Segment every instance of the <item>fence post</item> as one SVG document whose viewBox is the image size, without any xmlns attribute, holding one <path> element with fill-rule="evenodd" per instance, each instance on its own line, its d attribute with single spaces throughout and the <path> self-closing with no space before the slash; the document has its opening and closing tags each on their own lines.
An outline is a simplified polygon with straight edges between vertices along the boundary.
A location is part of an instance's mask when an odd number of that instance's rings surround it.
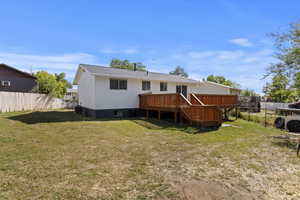
<svg viewBox="0 0 300 200">
<path fill-rule="evenodd" d="M 248 106 L 248 121 L 250 121 L 250 108 Z"/>
<path fill-rule="evenodd" d="M 264 124 L 266 128 L 267 126 L 267 109 L 265 104 L 265 123 Z"/>
</svg>

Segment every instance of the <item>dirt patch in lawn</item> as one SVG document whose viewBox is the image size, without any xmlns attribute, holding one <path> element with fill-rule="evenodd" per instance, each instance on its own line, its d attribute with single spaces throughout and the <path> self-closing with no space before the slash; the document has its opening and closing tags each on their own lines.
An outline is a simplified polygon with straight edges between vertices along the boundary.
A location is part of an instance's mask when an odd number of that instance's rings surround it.
<svg viewBox="0 0 300 200">
<path fill-rule="evenodd" d="M 243 191 L 242 187 L 238 189 L 236 188 L 230 187 L 221 183 L 216 182 L 200 181 L 193 180 L 193 181 L 186 182 L 179 184 L 175 186 L 181 198 L 187 200 L 249 200 L 253 199 L 253 196 L 249 195 L 249 191 Z"/>
</svg>

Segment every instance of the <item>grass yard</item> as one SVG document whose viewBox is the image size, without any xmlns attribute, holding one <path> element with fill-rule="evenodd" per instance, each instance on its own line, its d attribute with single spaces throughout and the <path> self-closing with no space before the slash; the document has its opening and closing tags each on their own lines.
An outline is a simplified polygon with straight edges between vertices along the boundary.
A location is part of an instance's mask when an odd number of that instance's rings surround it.
<svg viewBox="0 0 300 200">
<path fill-rule="evenodd" d="M 197 129 L 190 127 L 182 127 L 167 123 L 154 120 L 95 120 L 81 117 L 70 111 L 52 111 L 50 112 L 31 112 L 0 114 L 0 199 L 57 199 L 144 200 L 148 199 L 161 200 L 177 200 L 226 199 L 230 200 L 257 199 L 300 199 L 300 158 L 296 157 L 295 149 L 271 138 L 272 135 L 281 134 L 279 130 L 264 127 L 258 124 L 241 120 L 229 123 L 232 127 L 223 127 L 216 131 L 212 131 L 196 133 Z"/>
<path fill-rule="evenodd" d="M 277 113 L 271 111 L 267 111 L 267 117 L 265 120 L 265 110 L 260 111 L 262 112 L 256 113 L 240 112 L 239 117 L 242 119 L 249 121 L 251 121 L 265 125 L 265 121 L 267 126 L 274 126 L 274 122 L 275 120 L 279 115 L 275 114 Z"/>
</svg>

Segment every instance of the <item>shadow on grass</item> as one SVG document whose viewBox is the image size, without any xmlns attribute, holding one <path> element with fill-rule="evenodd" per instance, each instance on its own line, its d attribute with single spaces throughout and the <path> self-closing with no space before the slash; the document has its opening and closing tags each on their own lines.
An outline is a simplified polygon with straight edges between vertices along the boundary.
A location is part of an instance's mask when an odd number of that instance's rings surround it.
<svg viewBox="0 0 300 200">
<path fill-rule="evenodd" d="M 142 118 L 140 119 L 136 119 L 132 120 L 132 121 L 141 126 L 145 127 L 149 129 L 155 130 L 159 130 L 163 129 L 172 130 L 182 131 L 190 134 L 205 133 L 217 130 L 216 128 L 203 128 L 192 126 L 190 126 L 186 124 L 176 124 L 172 122 L 166 120 L 150 119 L 146 119 Z"/>
<path fill-rule="evenodd" d="M 7 117 L 9 119 L 19 121 L 28 124 L 47 123 L 63 122 L 74 121 L 82 121 L 89 120 L 89 118 L 86 118 L 76 114 L 72 111 L 39 111 L 37 112 L 32 112 L 23 114 L 19 114 Z"/>
<path fill-rule="evenodd" d="M 23 123 L 29 124 L 50 123 L 68 122 L 89 121 L 103 121 L 126 120 L 130 120 L 141 126 L 151 129 L 155 130 L 164 129 L 182 131 L 191 134 L 202 133 L 217 130 L 212 128 L 202 128 L 191 126 L 184 124 L 176 124 L 172 122 L 165 120 L 139 118 L 95 118 L 85 117 L 75 113 L 74 111 L 41 111 L 37 112 L 23 113 L 7 117 L 8 119 L 13 120 L 19 121 Z"/>
<path fill-rule="evenodd" d="M 82 115 L 77 114 L 73 111 L 41 111 L 37 112 L 31 112 L 29 113 L 16 115 L 7 117 L 9 119 L 19 121 L 23 123 L 29 124 L 48 123 L 66 122 L 87 121 L 105 121 L 120 120 L 120 118 L 110 118 L 112 119 L 107 118 L 103 119 L 99 119 L 81 116 Z"/>
</svg>

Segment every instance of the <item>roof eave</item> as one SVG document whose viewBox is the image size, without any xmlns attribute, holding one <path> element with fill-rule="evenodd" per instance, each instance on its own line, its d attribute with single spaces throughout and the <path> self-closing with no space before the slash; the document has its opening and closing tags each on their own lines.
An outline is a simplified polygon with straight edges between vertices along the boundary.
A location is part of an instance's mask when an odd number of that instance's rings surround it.
<svg viewBox="0 0 300 200">
<path fill-rule="evenodd" d="M 79 81 L 80 75 L 82 72 L 83 70 L 84 72 L 84 67 L 80 64 L 78 68 L 77 69 L 74 80 L 73 81 L 73 85 L 79 85 Z"/>
<path fill-rule="evenodd" d="M 12 70 L 25 75 L 30 77 L 31 78 L 36 80 L 37 78 L 31 74 L 20 70 L 16 68 L 15 68 L 3 63 L 0 63 L 0 65 L 3 65 L 8 68 Z"/>
<path fill-rule="evenodd" d="M 144 80 L 161 81 L 172 82 L 185 83 L 196 84 L 199 82 L 195 80 L 167 80 L 167 81 L 164 79 L 157 79 L 149 77 L 142 77 L 130 76 L 126 75 L 124 76 L 119 74 L 113 75 L 115 74 L 107 74 L 101 73 L 103 74 L 95 73 L 91 73 L 91 75 L 103 77 L 111 77 L 116 78 L 133 79 Z"/>
<path fill-rule="evenodd" d="M 204 83 L 212 84 L 215 85 L 226 88 L 230 89 L 237 90 L 241 91 L 241 89 L 237 88 L 235 88 L 221 84 L 210 81 L 204 81 Z"/>
</svg>

